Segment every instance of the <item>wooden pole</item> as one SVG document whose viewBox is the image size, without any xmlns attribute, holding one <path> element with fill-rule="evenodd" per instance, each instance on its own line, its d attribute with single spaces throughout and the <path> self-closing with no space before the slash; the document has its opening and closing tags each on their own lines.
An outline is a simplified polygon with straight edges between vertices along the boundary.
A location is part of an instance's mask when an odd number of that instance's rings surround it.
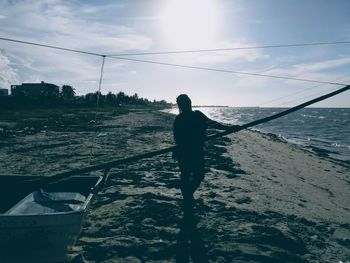
<svg viewBox="0 0 350 263">
<path fill-rule="evenodd" d="M 137 161 L 142 159 L 149 158 L 159 155 L 171 152 L 177 147 L 172 146 L 170 147 L 161 149 L 156 151 L 148 152 L 133 156 L 108 162 L 103 163 L 96 165 L 64 172 L 60 173 L 50 176 L 42 177 L 39 179 L 25 181 L 22 183 L 30 183 L 39 188 L 47 184 L 70 176 L 75 175 L 86 173 L 99 170 L 108 170 L 118 165 Z M 299 110 L 315 103 L 319 102 L 336 95 L 346 91 L 350 89 L 349 85 L 342 88 L 322 96 L 316 98 L 281 112 L 243 125 L 237 128 L 229 129 L 223 132 L 218 133 L 207 137 L 207 140 L 211 140 L 230 134 L 273 120 Z"/>
</svg>

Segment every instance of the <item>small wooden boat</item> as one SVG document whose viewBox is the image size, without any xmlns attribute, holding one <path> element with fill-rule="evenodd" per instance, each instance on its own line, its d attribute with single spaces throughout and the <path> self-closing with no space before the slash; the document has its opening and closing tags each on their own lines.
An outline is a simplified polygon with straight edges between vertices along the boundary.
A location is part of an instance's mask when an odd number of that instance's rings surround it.
<svg viewBox="0 0 350 263">
<path fill-rule="evenodd" d="M 14 263 L 65 262 L 66 254 L 68 250 L 75 242 L 81 230 L 82 222 L 96 190 L 102 181 L 102 177 L 98 176 L 74 176 L 52 183 L 45 185 L 44 189 L 31 189 L 30 184 L 22 183 L 26 181 L 37 178 L 36 176 L 0 176 L 0 262 L 7 263 Z"/>
</svg>

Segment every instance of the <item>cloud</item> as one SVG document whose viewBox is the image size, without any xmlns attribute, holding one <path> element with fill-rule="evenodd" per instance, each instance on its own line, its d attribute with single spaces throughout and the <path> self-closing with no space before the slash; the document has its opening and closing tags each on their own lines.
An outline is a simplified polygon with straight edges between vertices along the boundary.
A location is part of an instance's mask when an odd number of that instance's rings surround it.
<svg viewBox="0 0 350 263">
<path fill-rule="evenodd" d="M 265 60 L 269 58 L 269 55 L 264 53 L 262 50 L 254 49 L 239 49 L 235 50 L 228 50 L 218 51 L 187 53 L 173 55 L 163 56 L 158 56 L 157 61 L 166 62 L 189 65 L 194 66 L 203 66 L 216 65 L 220 64 L 229 63 L 232 65 L 249 62 L 248 63 L 255 62 L 259 60 Z M 218 41 L 216 48 L 226 49 L 233 48 L 241 48 L 254 46 L 255 45 L 252 43 L 234 42 L 224 41 Z"/>
<path fill-rule="evenodd" d="M 350 58 L 345 58 L 331 59 L 313 62 L 305 63 L 300 57 L 299 61 L 295 61 L 292 63 L 282 63 L 281 66 L 276 65 L 276 66 L 262 72 L 257 72 L 262 74 L 278 76 L 287 77 L 307 79 L 319 81 L 330 82 L 336 82 L 342 80 L 348 73 L 343 69 L 350 65 Z M 314 82 L 314 84 L 306 82 L 290 80 L 281 80 L 293 86 L 295 86 L 320 85 Z"/>
<path fill-rule="evenodd" d="M 17 82 L 18 78 L 17 74 L 14 68 L 10 65 L 10 61 L 6 55 L 2 54 L 2 52 L 0 52 L 0 73 L 1 71 L 0 78 L 0 88 L 10 88 L 10 85 Z"/>
<path fill-rule="evenodd" d="M 69 2 L 61 0 L 46 0 L 40 1 L 28 0 L 12 2 L 10 1 L 0 2 L 0 9 L 5 10 L 3 15 L 12 19 L 5 19 L 1 31 L 1 35 L 6 37 L 88 51 L 106 54 L 118 54 L 126 51 L 133 52 L 148 50 L 154 45 L 153 39 L 149 36 L 138 32 L 133 25 L 132 19 L 128 20 L 129 25 L 115 18 L 119 14 L 123 14 L 125 6 L 117 3 L 94 5 L 85 2 L 73 1 Z M 45 81 L 62 82 L 74 82 L 78 85 L 90 83 L 93 89 L 93 81 L 99 78 L 99 69 L 101 62 L 100 58 L 91 58 L 81 55 L 10 43 L 4 43 L 10 53 L 8 57 L 20 74 L 19 81 L 34 81 L 34 77 Z M 152 60 L 166 61 L 172 63 L 200 66 L 208 66 L 229 63 L 238 64 L 244 62 L 250 63 L 267 59 L 268 55 L 264 54 L 262 50 L 234 50 L 216 52 L 152 57 Z M 105 76 L 111 76 L 113 72 L 117 72 L 119 78 L 121 74 L 128 75 L 134 70 L 124 66 L 131 63 L 125 62 L 114 61 L 108 64 Z M 214 46 L 224 48 L 253 46 L 253 43 L 233 41 L 217 41 Z M 131 16 L 137 21 L 140 17 L 150 19 L 158 19 L 157 17 L 139 16 Z"/>
<path fill-rule="evenodd" d="M 107 12 L 111 10 L 123 9 L 125 6 L 124 4 L 118 3 L 110 3 L 97 6 L 95 5 L 90 5 L 85 3 L 81 3 L 79 7 L 81 13 L 89 15 L 89 16 L 94 15 L 97 13 Z"/>
<path fill-rule="evenodd" d="M 30 0 L 26 1 L 0 1 L 1 16 L 7 17 L 2 22 L 0 33 L 2 37 L 12 38 L 27 41 L 100 53 L 120 53 L 127 50 L 140 51 L 149 49 L 153 44 L 152 38 L 138 32 L 130 26 L 115 22 L 113 17 L 104 17 L 105 12 L 121 11 L 124 6 L 120 4 L 98 5 L 88 5 L 77 1 L 49 0 L 37 1 Z M 1 86 L 21 82 L 29 82 L 42 80 L 59 84 L 71 84 L 81 86 L 81 93 L 96 90 L 96 82 L 99 78 L 101 63 L 101 57 L 93 57 L 26 45 L 5 42 L 1 42 L 2 47 L 6 48 L 7 56 L 1 55 Z M 130 69 L 123 69 L 123 63 L 113 61 L 107 70 L 118 70 L 119 74 L 129 74 Z"/>
<path fill-rule="evenodd" d="M 318 72 L 333 69 L 344 66 L 349 65 L 350 65 L 350 58 L 340 58 L 338 59 L 327 60 L 311 63 L 305 63 L 297 65 L 294 66 L 296 72 Z"/>
<path fill-rule="evenodd" d="M 3 7 L 9 17 L 13 17 L 13 19 L 7 19 L 2 31 L 8 35 L 14 37 L 19 36 L 28 40 L 35 40 L 55 45 L 62 45 L 68 47 L 100 52 L 104 51 L 119 52 L 126 50 L 142 50 L 149 49 L 153 43 L 150 37 L 138 33 L 128 26 L 114 24 L 113 17 L 98 17 L 101 19 L 95 19 L 86 15 L 87 6 L 84 7 L 82 12 L 79 5 L 75 5 L 71 2 L 56 0 L 35 1 L 30 0 L 28 1 L 19 1 L 14 4 L 7 3 Z M 97 6 L 98 7 L 91 6 L 89 10 L 98 16 L 98 12 L 103 7 Z M 119 9 L 119 6 L 114 5 L 109 7 Z"/>
</svg>

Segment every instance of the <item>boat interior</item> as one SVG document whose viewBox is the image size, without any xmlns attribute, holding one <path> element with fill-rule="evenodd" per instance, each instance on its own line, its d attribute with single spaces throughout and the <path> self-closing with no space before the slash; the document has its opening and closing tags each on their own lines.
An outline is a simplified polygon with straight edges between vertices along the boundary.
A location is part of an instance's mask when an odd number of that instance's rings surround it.
<svg viewBox="0 0 350 263">
<path fill-rule="evenodd" d="M 25 197 L 29 194 L 40 189 L 34 188 L 30 180 L 35 180 L 41 177 L 35 176 L 5 175 L 0 175 L 0 214 L 3 214 Z M 73 192 L 78 193 L 86 197 L 97 189 L 99 185 L 103 178 L 99 176 L 72 176 L 57 181 L 46 184 L 42 189 L 46 192 Z"/>
</svg>

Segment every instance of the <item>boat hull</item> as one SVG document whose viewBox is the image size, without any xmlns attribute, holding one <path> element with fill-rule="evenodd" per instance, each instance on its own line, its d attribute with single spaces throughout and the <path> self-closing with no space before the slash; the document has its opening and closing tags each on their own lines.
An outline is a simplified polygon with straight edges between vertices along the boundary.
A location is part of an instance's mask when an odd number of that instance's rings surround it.
<svg viewBox="0 0 350 263">
<path fill-rule="evenodd" d="M 41 215 L 37 216 L 33 215 L 25 216 L 0 216 L 0 248 L 1 246 L 0 262 L 6 262 L 10 263 L 15 262 L 64 262 L 67 251 L 75 242 L 81 230 L 82 222 L 85 212 L 75 212 L 77 213 L 55 215 L 51 216 Z"/>
<path fill-rule="evenodd" d="M 102 178 L 96 176 L 94 180 L 90 180 L 94 177 L 80 177 L 76 176 L 71 182 L 65 181 L 51 186 L 51 190 L 55 190 L 64 191 L 68 184 L 70 188 L 69 191 L 73 190 L 72 186 L 77 184 L 76 192 L 83 194 L 86 198 L 84 202 L 83 208 L 78 211 L 74 211 L 43 214 L 6 214 L 6 212 L 0 214 L 0 262 L 9 263 L 52 263 L 65 262 L 67 252 L 75 242 L 81 230 L 83 220 L 94 195 L 92 190 L 100 184 Z M 81 185 L 85 185 L 84 190 L 78 185 L 81 180 Z M 83 182 L 86 178 L 90 183 Z M 2 179 L 0 175 L 0 184 Z M 17 192 L 14 196 L 18 196 Z M 13 204 L 13 201 L 8 202 Z"/>
</svg>

